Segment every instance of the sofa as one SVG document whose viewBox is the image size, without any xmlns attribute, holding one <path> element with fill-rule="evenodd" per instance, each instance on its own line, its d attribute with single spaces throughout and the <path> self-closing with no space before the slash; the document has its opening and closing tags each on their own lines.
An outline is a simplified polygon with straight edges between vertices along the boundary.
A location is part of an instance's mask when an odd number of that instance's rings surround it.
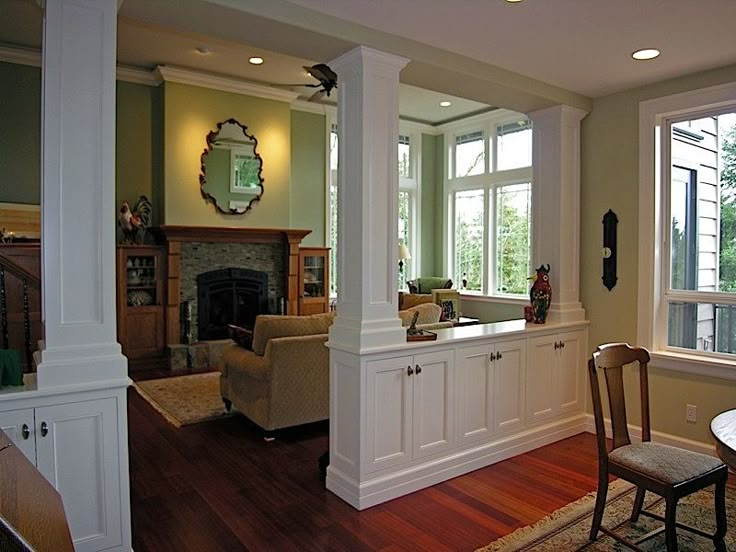
<svg viewBox="0 0 736 552">
<path fill-rule="evenodd" d="M 409 293 L 403 292 L 399 292 L 399 310 L 405 310 L 420 304 L 433 302 L 432 289 L 451 289 L 453 284 L 451 279 L 440 277 L 421 277 L 413 280 L 406 281 L 409 288 Z"/>
<path fill-rule="evenodd" d="M 305 316 L 262 315 L 257 317 L 252 334 L 251 350 L 235 342 L 225 347 L 219 364 L 221 396 L 228 410 L 233 406 L 262 429 L 269 431 L 327 419 L 329 415 L 329 350 L 325 345 L 335 312 Z M 429 304 L 398 313 L 404 327 L 410 324 L 415 311 L 420 311 L 417 327 L 427 329 L 450 327 L 451 323 L 439 322 L 441 310 L 438 305 Z"/>
</svg>

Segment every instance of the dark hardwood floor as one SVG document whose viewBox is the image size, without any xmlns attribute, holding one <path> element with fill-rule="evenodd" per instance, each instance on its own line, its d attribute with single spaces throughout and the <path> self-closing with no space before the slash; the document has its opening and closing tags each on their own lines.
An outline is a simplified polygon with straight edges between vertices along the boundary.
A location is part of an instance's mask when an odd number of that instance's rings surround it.
<svg viewBox="0 0 736 552">
<path fill-rule="evenodd" d="M 583 434 L 361 512 L 326 491 L 319 477 L 317 460 L 328 446 L 326 422 L 280 432 L 274 442 L 264 442 L 258 428 L 241 416 L 175 429 L 131 389 L 129 395 L 130 464 L 133 547 L 136 552 L 269 550 L 334 551 L 472 550 L 538 519 L 596 488 L 596 455 L 594 435 Z M 150 373 L 137 375 L 136 380 L 158 375 Z"/>
</svg>

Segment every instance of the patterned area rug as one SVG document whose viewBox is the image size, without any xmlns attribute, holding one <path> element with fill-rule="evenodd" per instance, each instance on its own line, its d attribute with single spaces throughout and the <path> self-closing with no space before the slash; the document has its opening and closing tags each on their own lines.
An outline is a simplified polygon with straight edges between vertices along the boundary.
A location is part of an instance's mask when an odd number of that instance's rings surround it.
<svg viewBox="0 0 736 552">
<path fill-rule="evenodd" d="M 594 543 L 588 541 L 595 500 L 595 492 L 556 511 L 536 524 L 522 528 L 480 549 L 475 552 L 510 552 L 514 551 L 565 552 L 583 551 L 588 552 L 623 552 L 631 550 L 602 533 Z M 617 532 L 632 541 L 661 526 L 660 522 L 642 516 L 635 525 L 628 521 L 633 506 L 635 487 L 621 480 L 615 480 L 609 487 L 607 504 L 602 525 L 612 528 L 618 526 Z M 714 496 L 710 488 L 679 500 L 677 515 L 679 521 L 711 533 L 714 529 Z M 710 552 L 714 550 L 712 541 L 678 529 L 679 552 Z M 728 531 L 725 540 L 726 549 L 736 551 L 736 488 L 729 486 L 727 492 Z M 645 509 L 664 515 L 664 500 L 648 492 L 645 501 Z M 665 551 L 664 535 L 662 534 L 640 545 L 646 551 Z"/>
<path fill-rule="evenodd" d="M 197 374 L 134 382 L 133 386 L 140 395 L 169 422 L 177 427 L 211 420 L 232 415 L 225 412 L 224 405 L 221 398 L 219 384 L 220 372 L 210 372 Z"/>
</svg>

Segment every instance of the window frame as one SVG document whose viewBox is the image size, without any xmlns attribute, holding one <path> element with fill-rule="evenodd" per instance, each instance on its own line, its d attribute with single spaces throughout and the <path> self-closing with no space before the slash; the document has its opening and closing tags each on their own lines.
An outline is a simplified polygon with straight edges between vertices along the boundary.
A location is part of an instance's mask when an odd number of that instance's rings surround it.
<svg viewBox="0 0 736 552">
<path fill-rule="evenodd" d="M 533 159 L 529 166 L 501 171 L 497 170 L 497 127 L 517 121 L 522 117 L 532 122 L 526 114 L 500 109 L 480 116 L 466 119 L 445 127 L 444 137 L 445 143 L 445 161 L 448 167 L 444 174 L 444 217 L 443 262 L 446 272 L 459 289 L 462 275 L 455 274 L 455 192 L 469 190 L 484 190 L 484 219 L 483 238 L 484 242 L 482 268 L 483 277 L 481 291 L 462 290 L 460 294 L 475 298 L 486 298 L 511 304 L 526 304 L 528 300 L 527 294 L 504 294 L 496 293 L 496 240 L 489 239 L 496 234 L 496 191 L 505 186 L 517 184 L 529 183 L 532 191 L 532 205 L 534 200 Z M 483 174 L 455 178 L 455 160 L 456 136 L 483 130 L 485 154 L 485 170 Z M 530 244 L 529 254 L 531 259 L 533 252 L 533 239 L 534 225 L 533 208 L 529 208 L 529 217 L 531 221 Z"/>
<path fill-rule="evenodd" d="M 672 347 L 667 345 L 667 305 L 673 298 L 715 304 L 736 304 L 736 293 L 689 290 L 670 290 L 670 240 L 668 228 L 671 224 L 670 213 L 671 166 L 679 161 L 670 157 L 670 126 L 676 122 L 710 116 L 730 110 L 736 110 L 736 82 L 721 85 L 641 102 L 639 109 L 639 256 L 637 330 L 638 343 L 650 350 L 652 358 L 658 367 L 683 372 L 736 380 L 733 355 Z"/>
</svg>

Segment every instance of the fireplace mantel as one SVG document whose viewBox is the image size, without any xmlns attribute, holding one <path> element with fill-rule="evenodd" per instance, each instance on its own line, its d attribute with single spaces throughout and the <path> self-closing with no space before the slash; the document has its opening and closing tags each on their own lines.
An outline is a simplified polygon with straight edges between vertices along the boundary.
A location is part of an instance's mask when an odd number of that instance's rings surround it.
<svg viewBox="0 0 736 552">
<path fill-rule="evenodd" d="M 167 345 L 173 345 L 181 343 L 180 326 L 180 290 L 181 246 L 182 242 L 253 243 L 285 243 L 287 254 L 284 260 L 286 267 L 286 314 L 298 314 L 298 268 L 299 248 L 301 240 L 312 231 L 303 229 L 225 227 L 163 225 L 154 231 L 166 244 L 168 260 L 166 319 Z"/>
</svg>

